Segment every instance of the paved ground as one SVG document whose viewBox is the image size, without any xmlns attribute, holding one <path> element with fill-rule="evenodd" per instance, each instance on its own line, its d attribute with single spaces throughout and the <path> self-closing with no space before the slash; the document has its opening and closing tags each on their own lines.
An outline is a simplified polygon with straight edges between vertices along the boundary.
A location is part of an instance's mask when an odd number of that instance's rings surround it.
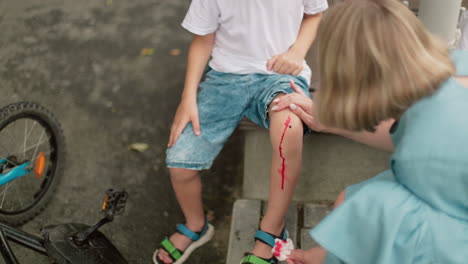
<svg viewBox="0 0 468 264">
<path fill-rule="evenodd" d="M 92 224 L 98 217 L 98 212 L 103 193 L 109 186 L 125 187 L 130 195 L 126 214 L 110 226 L 103 229 L 121 250 L 130 263 L 149 263 L 152 252 L 161 238 L 174 228 L 174 224 L 182 219 L 171 189 L 164 163 L 164 153 L 170 125 L 182 87 L 186 53 L 190 37 L 179 25 L 190 1 L 178 0 L 135 0 L 131 1 L 103 0 L 68 1 L 62 0 L 22 1 L 2 0 L 0 6 L 0 105 L 23 100 L 32 100 L 44 104 L 56 114 L 64 128 L 68 146 L 68 162 L 62 184 L 54 200 L 41 215 L 22 228 L 36 234 L 41 226 L 72 221 Z M 218 231 L 214 241 L 199 251 L 190 259 L 189 263 L 224 263 L 226 252 L 232 203 L 238 195 L 241 183 L 243 134 L 236 131 L 210 173 L 204 173 L 206 209 L 213 211 Z M 45 258 L 27 251 L 20 254 L 24 263 L 49 263 Z M 134 142 L 149 143 L 150 149 L 142 153 L 129 151 L 127 146 Z M 154 48 L 154 54 L 146 57 L 139 55 L 143 48 Z"/>
<path fill-rule="evenodd" d="M 0 5 L 0 77 L 1 105 L 22 100 L 32 100 L 44 104 L 56 114 L 64 129 L 68 146 L 68 160 L 62 184 L 54 200 L 42 214 L 22 228 L 37 233 L 41 225 L 72 221 L 90 223 L 97 219 L 103 193 L 109 186 L 125 187 L 130 195 L 126 216 L 117 219 L 113 225 L 103 228 L 131 263 L 150 263 L 151 254 L 159 241 L 182 218 L 172 192 L 164 162 L 164 151 L 169 128 L 182 86 L 186 51 L 191 36 L 179 26 L 189 2 L 181 0 L 140 0 L 132 1 L 102 0 L 74 1 L 52 0 L 37 1 L 29 0 L 2 0 Z M 213 243 L 197 252 L 189 263 L 223 263 L 225 259 L 232 203 L 240 186 L 242 167 L 241 149 L 243 136 L 237 131 L 210 173 L 204 173 L 206 208 L 213 211 L 218 232 Z M 26 263 L 48 263 L 46 259 L 26 251 L 20 258 Z M 150 149 L 142 153 L 130 151 L 126 147 L 133 142 L 149 143 Z M 142 48 L 154 48 L 154 55 L 145 57 L 139 56 Z M 171 49 L 180 49 L 180 56 L 170 55 Z"/>
</svg>

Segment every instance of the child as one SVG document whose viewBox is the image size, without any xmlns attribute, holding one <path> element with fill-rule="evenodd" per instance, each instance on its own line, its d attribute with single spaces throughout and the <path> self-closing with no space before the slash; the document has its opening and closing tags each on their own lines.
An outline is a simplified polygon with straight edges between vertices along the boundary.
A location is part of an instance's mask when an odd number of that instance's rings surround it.
<svg viewBox="0 0 468 264">
<path fill-rule="evenodd" d="M 178 232 L 163 240 L 153 257 L 154 263 L 183 263 L 194 249 L 209 241 L 215 229 L 205 221 L 201 196 L 201 183 L 198 170 L 208 169 L 230 135 L 244 116 L 262 127 L 269 128 L 273 152 L 270 179 L 270 193 L 267 211 L 255 236 L 257 241 L 255 247 L 242 263 L 277 263 L 271 252 L 271 242 L 276 236 L 285 239 L 284 218 L 299 176 L 302 159 L 302 140 L 304 129 L 301 120 L 291 112 L 269 112 L 270 102 L 292 91 L 289 83 L 294 82 L 307 94 L 311 73 L 304 59 L 306 54 L 314 39 L 322 12 L 328 8 L 327 0 L 193 0 L 182 26 L 195 35 L 190 46 L 184 91 L 172 125 L 166 160 L 175 193 L 186 220 L 186 224 L 177 226 Z M 202 83 L 200 81 L 210 57 L 209 68 Z"/>
<path fill-rule="evenodd" d="M 277 110 L 289 105 L 310 127 L 317 127 L 324 131 L 343 135 L 394 151 L 389 164 L 390 169 L 369 180 L 349 187 L 339 195 L 335 204 L 336 209 L 309 233 L 322 246 L 305 251 L 293 251 L 288 262 L 292 264 L 333 263 L 365 264 L 436 263 L 468 263 L 468 76 L 468 52 L 454 51 L 450 57 L 446 45 L 431 36 L 416 17 L 402 4 L 395 0 L 353 0 L 340 3 L 330 10 L 320 26 L 319 37 L 320 88 L 315 99 L 315 110 L 298 98 L 289 95 L 278 102 Z M 392 119 L 396 120 L 392 127 L 388 126 Z M 385 141 L 391 136 L 393 145 Z"/>
</svg>

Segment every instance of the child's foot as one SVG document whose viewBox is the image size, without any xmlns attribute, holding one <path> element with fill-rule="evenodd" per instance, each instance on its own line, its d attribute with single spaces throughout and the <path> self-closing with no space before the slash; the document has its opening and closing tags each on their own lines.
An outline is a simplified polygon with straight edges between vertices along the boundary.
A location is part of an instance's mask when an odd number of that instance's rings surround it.
<svg viewBox="0 0 468 264">
<path fill-rule="evenodd" d="M 280 238 L 285 240 L 287 238 L 287 234 L 284 228 L 284 223 L 282 228 L 281 226 L 280 231 L 274 232 L 269 232 L 262 228 L 258 231 L 255 236 L 256 238 L 255 247 L 250 253 L 256 257 L 266 260 L 273 259 L 273 254 L 272 249 L 274 246 L 274 238 Z M 253 261 L 249 260 L 247 255 L 240 263 L 250 263 Z M 264 234 L 258 234 L 259 231 Z M 259 238 L 259 240 L 256 239 Z"/>
<path fill-rule="evenodd" d="M 187 237 L 182 235 L 178 233 L 174 233 L 169 239 L 174 245 L 176 248 L 182 251 L 185 251 L 187 247 L 191 244 L 192 240 Z M 168 252 L 161 248 L 160 248 L 158 252 L 158 256 L 160 260 L 161 260 L 166 264 L 174 263 Z M 201 230 L 197 230 L 197 232 L 202 230 L 200 229 Z"/>
<path fill-rule="evenodd" d="M 186 250 L 193 241 L 188 237 L 180 233 L 176 232 L 169 239 L 169 241 L 173 244 L 175 248 L 183 252 Z M 165 264 L 169 264 L 174 262 L 167 251 L 162 248 L 159 248 L 157 256 L 158 256 L 160 260 L 164 262 Z M 205 225 L 203 222 L 202 225 L 187 225 L 187 228 L 194 232 L 200 232 L 204 229 Z"/>
<path fill-rule="evenodd" d="M 272 247 L 256 240 L 254 249 L 252 250 L 252 254 L 258 257 L 266 259 L 269 259 L 273 257 L 272 248 Z"/>
</svg>

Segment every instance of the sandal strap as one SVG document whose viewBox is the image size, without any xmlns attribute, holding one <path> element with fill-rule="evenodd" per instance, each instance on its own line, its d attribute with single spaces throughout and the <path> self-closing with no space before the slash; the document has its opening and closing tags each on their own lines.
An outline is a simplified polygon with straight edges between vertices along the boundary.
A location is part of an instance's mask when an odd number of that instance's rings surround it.
<svg viewBox="0 0 468 264">
<path fill-rule="evenodd" d="M 200 232 L 195 232 L 189 229 L 186 225 L 182 224 L 178 224 L 176 230 L 181 234 L 187 237 L 193 241 L 197 241 L 198 240 L 207 232 L 208 228 L 208 221 L 206 221 L 203 230 Z"/>
<path fill-rule="evenodd" d="M 175 261 L 176 261 L 182 257 L 183 253 L 183 252 L 176 248 L 173 244 L 169 239 L 168 237 L 165 237 L 163 241 L 161 243 L 162 248 L 167 252 L 174 262 Z"/>
<path fill-rule="evenodd" d="M 281 236 L 277 236 L 270 233 L 264 231 L 260 229 L 258 229 L 255 234 L 255 235 L 254 239 L 264 243 L 264 244 L 268 245 L 273 248 L 275 247 L 275 239 L 287 240 L 287 233 L 286 229 L 283 229 L 282 234 Z"/>
<path fill-rule="evenodd" d="M 267 259 L 261 258 L 256 256 L 251 253 L 249 253 L 241 260 L 241 264 L 251 263 L 252 264 L 275 264 L 278 262 L 273 258 Z"/>
</svg>

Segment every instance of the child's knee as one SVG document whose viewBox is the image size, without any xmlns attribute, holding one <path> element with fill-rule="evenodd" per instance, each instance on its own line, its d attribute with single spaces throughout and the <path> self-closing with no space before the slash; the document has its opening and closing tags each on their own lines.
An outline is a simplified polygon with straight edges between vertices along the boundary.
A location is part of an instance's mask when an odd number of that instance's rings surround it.
<svg viewBox="0 0 468 264">
<path fill-rule="evenodd" d="M 303 135 L 304 133 L 302 122 L 296 115 L 288 110 L 284 110 L 274 114 L 270 120 L 270 136 L 271 144 L 273 152 L 280 156 L 283 156 L 291 158 L 299 158 L 302 154 Z"/>
<path fill-rule="evenodd" d="M 342 190 L 337 197 L 334 204 L 334 208 L 336 208 L 345 201 L 346 191 L 347 190 Z"/>
<path fill-rule="evenodd" d="M 198 177 L 198 171 L 194 170 L 185 169 L 181 168 L 169 168 L 170 173 L 172 181 L 183 182 L 190 181 L 196 179 L 194 178 Z"/>
<path fill-rule="evenodd" d="M 301 119 L 293 112 L 288 109 L 285 109 L 279 112 L 273 112 L 275 111 L 270 112 L 270 125 L 276 126 L 274 129 L 278 129 L 277 127 L 279 126 L 281 131 L 287 130 L 287 134 L 293 134 L 297 137 L 298 136 L 302 137 L 304 132 L 303 123 Z M 277 134 L 278 131 L 275 131 L 272 129 L 269 130 L 271 135 Z"/>
</svg>

